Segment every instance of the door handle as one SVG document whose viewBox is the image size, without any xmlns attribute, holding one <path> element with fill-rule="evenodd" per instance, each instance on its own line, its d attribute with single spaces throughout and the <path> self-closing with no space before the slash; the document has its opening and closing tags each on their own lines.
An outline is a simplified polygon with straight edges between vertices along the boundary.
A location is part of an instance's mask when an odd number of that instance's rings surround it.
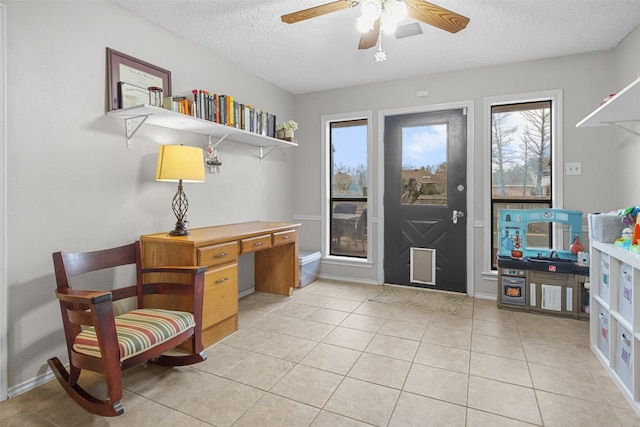
<svg viewBox="0 0 640 427">
<path fill-rule="evenodd" d="M 458 218 L 460 218 L 464 216 L 464 212 L 456 210 L 453 210 L 453 214 L 452 219 L 453 224 L 457 224 L 458 220 Z"/>
</svg>

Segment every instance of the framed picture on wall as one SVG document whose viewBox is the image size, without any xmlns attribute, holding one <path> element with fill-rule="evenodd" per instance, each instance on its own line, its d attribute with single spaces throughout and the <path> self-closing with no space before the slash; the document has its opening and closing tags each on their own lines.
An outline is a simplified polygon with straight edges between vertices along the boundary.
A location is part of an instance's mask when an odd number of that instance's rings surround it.
<svg viewBox="0 0 640 427">
<path fill-rule="evenodd" d="M 162 88 L 162 97 L 171 96 L 171 72 L 167 70 L 138 59 L 107 47 L 107 80 L 109 100 L 108 105 L 109 111 L 124 108 L 132 105 L 144 100 L 144 97 L 139 95 L 151 87 Z M 137 92 L 137 101 L 132 101 L 124 96 L 127 93 L 133 93 Z M 123 88 L 137 88 L 136 91 L 123 91 Z"/>
</svg>

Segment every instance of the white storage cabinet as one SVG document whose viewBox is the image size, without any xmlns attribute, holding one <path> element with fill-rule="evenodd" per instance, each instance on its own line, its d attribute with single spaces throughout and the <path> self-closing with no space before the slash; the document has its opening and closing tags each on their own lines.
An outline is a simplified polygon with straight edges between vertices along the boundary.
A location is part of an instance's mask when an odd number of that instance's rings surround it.
<svg viewBox="0 0 640 427">
<path fill-rule="evenodd" d="M 592 350 L 620 389 L 635 411 L 640 417 L 640 327 L 640 301 L 638 294 L 640 279 L 640 255 L 618 247 L 611 243 L 603 243 L 590 239 L 591 254 L 590 277 L 591 294 L 590 319 L 590 343 Z M 612 126 L 623 129 L 636 136 L 640 136 L 636 126 L 640 121 L 640 76 L 608 101 L 600 106 L 578 123 L 575 127 Z M 604 338 L 603 333 L 609 335 Z"/>
<path fill-rule="evenodd" d="M 640 298 L 638 297 L 640 285 L 640 255 L 618 247 L 613 244 L 591 241 L 591 257 L 590 280 L 591 284 L 590 335 L 590 345 L 592 350 L 635 411 L 640 417 Z"/>
</svg>

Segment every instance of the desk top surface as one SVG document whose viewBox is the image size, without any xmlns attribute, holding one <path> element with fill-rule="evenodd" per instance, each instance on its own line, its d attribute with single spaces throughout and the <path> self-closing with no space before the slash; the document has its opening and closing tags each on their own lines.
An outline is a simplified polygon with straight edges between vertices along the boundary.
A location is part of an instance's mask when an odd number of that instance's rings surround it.
<svg viewBox="0 0 640 427">
<path fill-rule="evenodd" d="M 167 232 L 145 235 L 141 236 L 141 241 L 169 241 L 197 246 L 204 244 L 208 244 L 242 239 L 257 236 L 263 234 L 300 228 L 301 223 L 281 222 L 252 221 L 240 223 L 190 229 L 190 236 L 169 236 Z"/>
</svg>

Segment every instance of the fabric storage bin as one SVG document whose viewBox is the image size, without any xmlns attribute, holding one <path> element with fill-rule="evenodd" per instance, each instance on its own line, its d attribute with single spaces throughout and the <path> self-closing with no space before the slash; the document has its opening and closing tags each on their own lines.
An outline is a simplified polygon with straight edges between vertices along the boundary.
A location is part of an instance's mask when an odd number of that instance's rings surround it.
<svg viewBox="0 0 640 427">
<path fill-rule="evenodd" d="M 300 287 L 303 287 L 314 281 L 318 278 L 319 272 L 321 253 L 318 251 L 299 251 L 299 275 Z"/>
<path fill-rule="evenodd" d="M 599 321 L 598 338 L 598 347 L 601 352 L 606 359 L 609 360 L 609 312 L 601 308 L 598 314 Z"/>
<path fill-rule="evenodd" d="M 618 295 L 618 311 L 631 325 L 633 322 L 633 313 L 632 300 L 633 286 L 632 267 L 626 263 L 622 263 L 620 271 L 620 277 Z"/>
<path fill-rule="evenodd" d="M 625 227 L 622 216 L 607 214 L 589 214 L 588 217 L 589 239 L 605 243 L 614 243 L 616 239 L 620 238 L 622 231 Z"/>
<path fill-rule="evenodd" d="M 631 393 L 633 390 L 633 363 L 632 344 L 633 336 L 625 327 L 618 323 L 618 328 L 616 344 L 616 349 L 615 370 L 621 381 Z"/>
<path fill-rule="evenodd" d="M 608 305 L 610 302 L 610 256 L 603 253 L 601 257 L 601 271 L 600 278 L 599 295 Z"/>
</svg>

